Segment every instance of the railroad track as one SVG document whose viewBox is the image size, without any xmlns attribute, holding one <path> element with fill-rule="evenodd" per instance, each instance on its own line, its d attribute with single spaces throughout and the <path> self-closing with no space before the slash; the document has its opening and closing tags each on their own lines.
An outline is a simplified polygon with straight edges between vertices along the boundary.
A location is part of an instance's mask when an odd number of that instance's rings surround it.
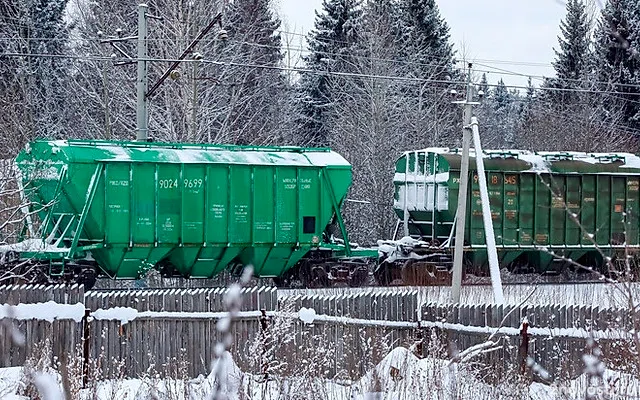
<svg viewBox="0 0 640 400">
<path fill-rule="evenodd" d="M 590 285 L 607 283 L 606 281 L 599 279 L 597 274 L 588 274 L 584 273 L 576 274 L 543 275 L 537 274 L 507 274 L 501 275 L 503 286 L 542 286 L 565 285 Z M 121 291 L 122 292 L 160 290 L 190 290 L 224 288 L 233 283 L 232 279 L 219 281 L 208 280 L 200 282 L 203 286 L 197 286 L 185 284 L 185 280 L 152 282 L 161 285 L 150 287 L 121 287 L 123 281 L 104 280 L 100 279 L 97 286 L 86 292 L 89 293 Z M 370 289 L 381 290 L 386 287 L 393 291 L 403 287 L 448 287 L 450 283 L 430 285 L 412 285 L 404 283 L 398 280 L 387 286 L 378 285 L 371 275 L 367 285 L 355 289 L 354 291 Z M 463 281 L 463 287 L 481 287 L 492 286 L 490 277 L 479 277 L 468 274 Z M 327 288 L 280 287 L 279 290 L 307 290 L 311 291 L 316 289 L 320 292 L 325 289 L 350 290 L 348 286 L 336 286 Z M 265 287 L 275 286 L 271 279 L 255 279 L 252 286 Z M 124 284 L 133 285 L 133 281 Z"/>
<path fill-rule="evenodd" d="M 321 292 L 333 289 L 348 291 L 348 290 L 361 291 L 369 289 L 376 290 L 384 290 L 386 287 L 390 291 L 397 291 L 406 288 L 424 288 L 449 287 L 446 285 L 437 285 L 417 286 L 399 285 L 383 286 L 372 285 L 353 288 L 340 286 L 328 288 L 278 288 L 278 290 L 285 291 L 305 291 L 311 293 L 315 291 Z M 109 288 L 93 288 L 85 293 L 129 292 L 140 291 L 148 292 L 161 290 L 166 291 L 174 290 L 179 291 L 213 290 L 227 288 L 224 286 L 216 287 L 151 287 Z M 582 280 L 580 281 L 556 282 L 551 281 L 515 282 L 503 282 L 503 287 L 516 286 L 547 286 L 606 285 L 611 283 L 600 280 Z M 487 287 L 491 287 L 491 282 L 475 281 L 473 282 L 464 282 L 462 286 L 470 288 L 475 287 L 482 288 Z M 266 287 L 276 287 L 274 286 L 260 286 L 261 288 Z"/>
</svg>

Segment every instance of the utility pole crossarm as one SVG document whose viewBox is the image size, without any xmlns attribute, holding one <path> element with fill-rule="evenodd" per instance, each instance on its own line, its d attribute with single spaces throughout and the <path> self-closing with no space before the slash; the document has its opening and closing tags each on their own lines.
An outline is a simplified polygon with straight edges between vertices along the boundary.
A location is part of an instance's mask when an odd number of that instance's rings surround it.
<svg viewBox="0 0 640 400">
<path fill-rule="evenodd" d="M 215 25 L 221 21 L 222 17 L 222 13 L 219 13 L 207 26 L 204 30 L 199 33 L 198 35 L 189 45 L 178 58 L 165 72 L 154 85 L 150 88 L 146 94 L 147 99 L 151 98 L 155 92 L 159 87 L 175 68 L 191 53 L 193 49 L 197 44 Z"/>
</svg>

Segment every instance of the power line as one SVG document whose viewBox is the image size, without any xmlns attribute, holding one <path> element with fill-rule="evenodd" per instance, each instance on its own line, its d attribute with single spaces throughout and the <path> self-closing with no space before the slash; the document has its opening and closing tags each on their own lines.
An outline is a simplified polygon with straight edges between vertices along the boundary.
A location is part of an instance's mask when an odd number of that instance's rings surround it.
<svg viewBox="0 0 640 400">
<path fill-rule="evenodd" d="M 338 56 L 343 57 L 345 55 L 333 52 L 313 51 L 302 47 L 280 46 L 270 45 L 244 41 L 228 39 L 227 42 L 256 47 L 283 50 L 290 50 L 301 53 L 310 53 L 331 56 Z M 415 65 L 429 67 L 441 67 L 445 64 L 431 64 L 399 59 L 387 59 L 374 57 L 370 57 L 356 54 L 349 54 L 347 58 L 356 59 L 362 59 L 400 64 Z M 20 37 L 2 37 L 0 40 L 27 41 L 62 41 L 66 42 L 71 39 L 66 38 L 46 38 L 30 37 L 26 38 Z M 189 38 L 180 39 L 162 38 L 148 38 L 147 42 L 167 42 L 171 43 L 190 42 Z M 428 56 L 427 58 L 434 60 L 451 61 L 449 57 Z M 83 38 L 77 40 L 84 41 L 91 41 L 95 42 L 104 40 L 104 38 Z M 453 60 L 456 62 L 464 62 L 464 60 Z"/>
<path fill-rule="evenodd" d="M 514 76 L 527 77 L 536 79 L 544 81 L 547 79 L 558 79 L 564 82 L 574 82 L 579 84 L 602 85 L 613 85 L 617 87 L 624 87 L 640 89 L 640 84 L 630 84 L 611 82 L 597 81 L 589 79 L 561 78 L 556 78 L 538 75 L 525 74 L 516 72 L 487 65 L 481 64 L 476 64 L 478 65 L 497 70 L 502 74 L 505 74 Z M 481 70 L 475 69 L 475 71 L 484 72 L 490 72 L 492 71 Z"/>
<path fill-rule="evenodd" d="M 150 58 L 145 59 L 150 62 L 173 62 L 180 61 L 186 63 L 200 63 L 224 66 L 247 67 L 252 68 L 276 70 L 291 72 L 297 72 L 301 74 L 312 74 L 324 76 L 335 76 L 390 80 L 423 83 L 440 83 L 452 85 L 461 85 L 466 83 L 462 81 L 412 77 L 361 73 L 337 71 L 322 71 L 306 68 L 281 66 L 264 64 L 229 62 L 203 59 L 201 60 L 192 60 L 186 59 L 182 60 L 166 58 Z M 89 55 L 81 56 L 54 54 L 20 53 L 2 53 L 0 56 L 13 57 L 43 57 L 69 59 L 74 59 L 82 61 L 102 61 L 113 60 L 109 57 Z M 600 90 L 580 88 L 561 88 L 539 87 L 534 90 L 541 91 L 566 92 L 573 93 L 586 93 L 631 96 L 640 96 L 640 93 L 630 93 L 615 91 Z M 529 87 L 518 85 L 505 85 L 503 86 L 510 89 L 529 89 Z M 497 84 L 488 84 L 485 86 L 495 88 L 501 86 Z M 133 57 L 131 61 L 137 61 Z M 622 99 L 628 101 L 634 101 L 627 99 Z"/>
<path fill-rule="evenodd" d="M 294 72 L 301 74 L 313 74 L 323 76 L 334 76 L 390 80 L 423 83 L 437 83 L 449 85 L 464 84 L 464 82 L 460 81 L 396 76 L 356 73 L 336 71 L 320 71 L 309 69 L 293 67 L 287 67 L 271 65 L 227 62 L 208 60 L 182 60 L 185 62 L 200 62 L 214 65 L 255 68 Z M 635 103 L 640 103 L 640 101 L 625 98 L 621 98 L 615 95 L 634 96 L 640 96 L 640 93 L 628 93 L 613 91 L 606 91 L 572 88 L 549 88 L 541 87 L 535 90 L 542 91 L 567 92 L 578 93 L 589 93 L 609 95 L 615 99 Z M 98 56 L 77 56 L 46 54 L 8 53 L 4 56 L 33 57 L 44 57 L 76 59 L 82 61 L 88 61 L 93 60 L 102 61 L 111 60 L 111 58 Z M 179 61 L 174 59 L 154 58 L 149 58 L 148 61 L 167 62 L 172 62 Z M 515 89 L 529 89 L 527 87 L 512 85 L 505 85 L 506 88 Z M 497 87 L 501 85 L 487 84 L 488 87 Z"/>
<path fill-rule="evenodd" d="M 376 61 L 415 66 L 441 68 L 447 64 L 431 64 L 405 60 L 380 58 L 354 54 L 350 54 L 347 58 L 356 59 L 361 59 L 369 61 Z M 552 79 L 552 77 L 541 75 L 536 75 L 516 72 L 473 61 L 474 64 L 486 67 L 498 71 L 502 74 L 531 78 L 539 80 Z M 567 81 L 571 82 L 609 85 L 613 84 L 620 87 L 640 88 L 640 85 L 592 81 L 594 80 L 563 78 L 563 81 Z M 263 48 L 281 49 L 282 46 L 267 45 L 263 44 L 241 41 L 228 40 L 229 42 Z M 0 38 L 0 40 L 35 40 L 68 41 L 65 38 Z M 176 40 L 167 38 L 159 38 L 157 39 L 148 39 L 148 41 L 177 42 L 189 42 L 189 39 L 180 39 Z M 315 54 L 344 57 L 344 55 L 330 52 L 322 52 L 316 51 Z M 312 51 L 301 48 L 297 48 L 285 47 L 284 50 L 294 50 L 309 53 Z M 473 70 L 477 72 L 494 73 L 493 71 L 478 69 Z M 434 59 L 439 59 L 444 61 L 448 61 L 449 57 L 431 57 Z M 103 40 L 98 38 L 87 39 L 90 40 Z M 458 62 L 464 62 L 464 60 L 455 60 Z"/>
</svg>

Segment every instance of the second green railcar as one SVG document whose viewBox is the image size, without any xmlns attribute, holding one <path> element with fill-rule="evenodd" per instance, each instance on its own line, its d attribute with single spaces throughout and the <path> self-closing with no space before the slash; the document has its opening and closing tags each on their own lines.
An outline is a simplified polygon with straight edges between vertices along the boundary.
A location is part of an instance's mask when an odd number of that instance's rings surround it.
<svg viewBox="0 0 640 400">
<path fill-rule="evenodd" d="M 486 151 L 483 157 L 485 167 L 492 220 L 501 268 L 507 268 L 512 271 L 550 272 L 557 273 L 577 264 L 606 271 L 609 259 L 635 253 L 639 250 L 640 157 L 625 153 L 611 154 L 563 152 L 531 152 L 515 151 Z M 400 220 L 400 229 L 413 238 L 428 242 L 431 248 L 453 247 L 452 231 L 458 204 L 461 162 L 462 158 L 459 150 L 443 148 L 431 148 L 423 150 L 405 153 L 396 163 L 394 209 Z M 488 271 L 486 244 L 475 155 L 471 152 L 465 228 L 465 257 L 467 269 L 479 273 Z"/>
</svg>

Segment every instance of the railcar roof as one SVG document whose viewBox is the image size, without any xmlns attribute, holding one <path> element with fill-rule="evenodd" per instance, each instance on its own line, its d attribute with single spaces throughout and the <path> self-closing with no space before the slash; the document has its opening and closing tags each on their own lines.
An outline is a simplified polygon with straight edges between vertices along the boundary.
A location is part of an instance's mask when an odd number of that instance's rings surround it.
<svg viewBox="0 0 640 400">
<path fill-rule="evenodd" d="M 543 173 L 576 170 L 573 172 L 624 172 L 635 173 L 640 172 L 640 156 L 630 153 L 607 153 L 560 151 L 543 151 L 537 152 L 522 150 L 485 150 L 482 155 L 489 170 L 493 166 L 498 169 L 515 170 L 522 172 L 530 172 Z M 453 148 L 440 148 L 432 147 L 419 150 L 405 152 L 402 158 L 412 154 L 420 154 L 431 153 L 439 155 L 450 161 L 453 168 L 458 167 L 461 159 L 462 149 Z M 470 149 L 470 156 L 474 166 L 475 150 Z"/>
<path fill-rule="evenodd" d="M 346 166 L 350 165 L 341 155 L 327 148 L 275 147 L 242 146 L 226 145 L 141 142 L 92 141 L 84 140 L 38 140 L 29 144 L 24 151 L 37 154 L 39 159 L 66 160 L 79 163 L 100 161 L 111 162 L 133 162 L 189 164 L 216 164 L 220 163 L 231 164 L 309 166 Z"/>
</svg>

